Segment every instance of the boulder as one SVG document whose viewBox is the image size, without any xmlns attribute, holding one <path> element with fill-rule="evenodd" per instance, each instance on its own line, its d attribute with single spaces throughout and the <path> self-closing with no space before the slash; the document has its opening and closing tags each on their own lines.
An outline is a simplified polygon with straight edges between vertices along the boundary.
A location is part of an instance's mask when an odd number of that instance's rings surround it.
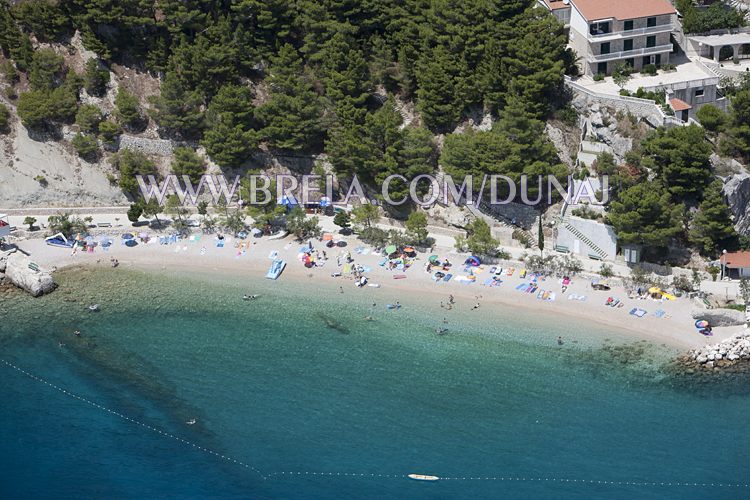
<svg viewBox="0 0 750 500">
<path fill-rule="evenodd" d="M 35 266 L 30 259 L 19 253 L 15 253 L 10 255 L 7 259 L 5 273 L 7 280 L 11 283 L 20 288 L 29 292 L 32 296 L 37 297 L 50 292 L 57 287 L 50 273 Z"/>
<path fill-rule="evenodd" d="M 16 252 L 16 248 L 12 248 L 8 250 L 4 250 L 0 251 L 0 274 L 5 272 L 8 258 L 10 255 Z"/>
<path fill-rule="evenodd" d="M 731 212 L 734 216 L 735 228 L 740 234 L 747 234 L 750 230 L 750 175 L 746 173 L 733 174 L 728 178 L 723 187 L 723 193 Z"/>
<path fill-rule="evenodd" d="M 743 325 L 746 324 L 745 312 L 728 309 L 711 309 L 709 310 L 697 310 L 692 312 L 692 317 L 695 319 L 703 319 L 708 321 L 710 325 L 714 327 Z"/>
</svg>

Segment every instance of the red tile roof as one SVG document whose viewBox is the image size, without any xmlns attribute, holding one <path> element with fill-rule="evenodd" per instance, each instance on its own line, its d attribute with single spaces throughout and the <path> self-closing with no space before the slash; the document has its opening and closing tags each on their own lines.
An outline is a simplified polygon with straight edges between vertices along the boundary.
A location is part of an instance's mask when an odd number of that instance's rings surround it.
<svg viewBox="0 0 750 500">
<path fill-rule="evenodd" d="M 693 107 L 692 106 L 685 102 L 677 98 L 674 98 L 670 99 L 670 104 L 673 110 L 677 112 L 691 109 Z"/>
<path fill-rule="evenodd" d="M 570 0 L 581 13 L 587 21 L 591 21 L 612 18 L 620 20 L 624 20 L 670 14 L 675 14 L 676 10 L 668 0 Z"/>
<path fill-rule="evenodd" d="M 734 252 L 723 254 L 721 257 L 721 263 L 725 265 L 729 268 L 743 268 L 750 267 L 750 252 L 746 251 L 740 252 Z"/>
<path fill-rule="evenodd" d="M 565 2 L 564 0 L 544 0 L 544 2 L 549 9 L 551 10 L 555 10 L 567 8 L 570 8 L 570 3 L 569 1 Z"/>
</svg>

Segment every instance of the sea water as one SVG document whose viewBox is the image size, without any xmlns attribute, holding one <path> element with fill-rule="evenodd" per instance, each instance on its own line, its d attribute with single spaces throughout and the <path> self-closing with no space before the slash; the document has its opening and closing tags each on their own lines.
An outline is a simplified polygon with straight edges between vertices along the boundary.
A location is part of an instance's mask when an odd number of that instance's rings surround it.
<svg viewBox="0 0 750 500">
<path fill-rule="evenodd" d="M 35 301 L 17 292 L 4 292 L 0 341 L 0 409 L 0 498 L 379 498 L 749 498 L 750 488 L 732 485 L 748 483 L 750 393 L 744 380 L 709 382 L 673 377 L 662 368 L 674 351 L 640 342 L 626 342 L 615 332 L 546 316 L 532 316 L 511 308 L 473 311 L 460 302 L 452 312 L 387 290 L 323 287 L 314 281 L 268 280 L 107 269 L 67 271 L 60 276 L 61 289 Z M 451 478 L 430 484 L 405 479 L 410 472 Z M 400 310 L 386 310 L 386 303 L 402 302 Z M 241 300 L 245 293 L 261 294 L 255 301 Z M 100 303 L 101 313 L 87 311 L 90 303 Z M 448 327 L 446 335 L 436 335 L 435 328 Z"/>
</svg>

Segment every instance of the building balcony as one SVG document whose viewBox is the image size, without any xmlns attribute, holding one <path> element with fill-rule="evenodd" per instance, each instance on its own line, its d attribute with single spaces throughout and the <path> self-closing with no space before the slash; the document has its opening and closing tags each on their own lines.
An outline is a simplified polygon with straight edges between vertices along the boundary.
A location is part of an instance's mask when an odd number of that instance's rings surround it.
<svg viewBox="0 0 750 500">
<path fill-rule="evenodd" d="M 611 52 L 607 54 L 588 54 L 587 61 L 596 63 L 616 60 L 632 58 L 640 56 L 646 56 L 670 52 L 674 49 L 672 44 L 636 49 L 627 51 Z"/>
<path fill-rule="evenodd" d="M 649 27 L 633 29 L 633 30 L 609 32 L 609 33 L 594 34 L 588 33 L 587 38 L 589 41 L 598 43 L 626 38 L 630 38 L 643 35 L 650 35 L 658 33 L 669 32 L 673 31 L 673 24 L 670 23 Z"/>
</svg>

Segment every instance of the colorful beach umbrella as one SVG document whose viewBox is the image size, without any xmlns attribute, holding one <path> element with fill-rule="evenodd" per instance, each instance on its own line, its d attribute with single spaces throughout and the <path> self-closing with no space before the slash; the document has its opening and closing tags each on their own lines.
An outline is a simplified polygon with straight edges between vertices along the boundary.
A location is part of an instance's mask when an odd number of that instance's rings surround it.
<svg viewBox="0 0 750 500">
<path fill-rule="evenodd" d="M 438 255 L 430 255 L 428 260 L 432 263 L 437 262 L 439 258 Z"/>
<path fill-rule="evenodd" d="M 386 254 L 390 255 L 396 252 L 397 251 L 397 247 L 394 245 L 390 245 L 385 248 L 385 250 Z"/>
<path fill-rule="evenodd" d="M 706 320 L 697 320 L 695 323 L 695 327 L 701 329 L 706 328 L 709 326 L 709 322 Z"/>
<path fill-rule="evenodd" d="M 325 233 L 322 238 L 323 241 L 329 241 L 333 240 L 333 235 L 330 233 Z"/>
</svg>

